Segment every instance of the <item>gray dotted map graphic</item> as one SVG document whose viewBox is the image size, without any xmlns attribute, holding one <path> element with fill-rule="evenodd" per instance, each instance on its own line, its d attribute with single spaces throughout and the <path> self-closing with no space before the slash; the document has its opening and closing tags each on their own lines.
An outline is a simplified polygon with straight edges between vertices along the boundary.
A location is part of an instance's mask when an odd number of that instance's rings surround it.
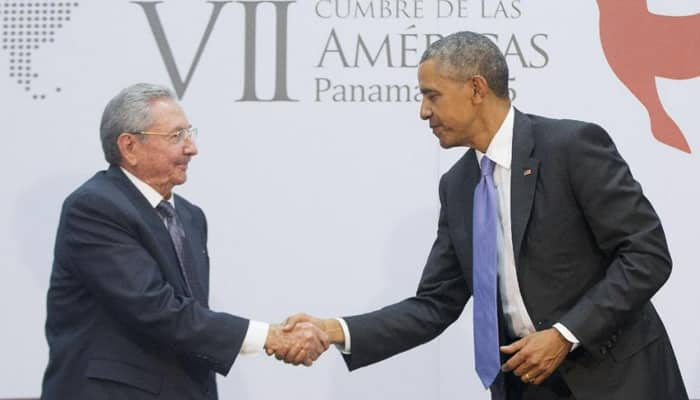
<svg viewBox="0 0 700 400">
<path fill-rule="evenodd" d="M 9 53 L 9 77 L 19 85 L 36 100 L 44 100 L 47 96 L 47 92 L 34 90 L 32 84 L 39 77 L 39 73 L 33 67 L 33 55 L 42 48 L 52 44 L 56 33 L 71 21 L 71 12 L 79 6 L 79 2 L 10 1 L 0 2 L 0 15 L 2 19 L 2 50 Z M 55 92 L 61 92 L 61 87 L 55 87 Z"/>
</svg>

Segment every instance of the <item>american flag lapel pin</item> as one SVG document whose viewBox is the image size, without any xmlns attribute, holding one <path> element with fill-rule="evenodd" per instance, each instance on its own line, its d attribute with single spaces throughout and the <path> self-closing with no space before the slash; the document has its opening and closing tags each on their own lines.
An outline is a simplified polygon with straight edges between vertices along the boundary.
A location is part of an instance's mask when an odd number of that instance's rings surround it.
<svg viewBox="0 0 700 400">
<path fill-rule="evenodd" d="M 525 168 L 523 172 L 523 176 L 530 176 L 532 173 L 532 169 L 528 168 Z"/>
</svg>

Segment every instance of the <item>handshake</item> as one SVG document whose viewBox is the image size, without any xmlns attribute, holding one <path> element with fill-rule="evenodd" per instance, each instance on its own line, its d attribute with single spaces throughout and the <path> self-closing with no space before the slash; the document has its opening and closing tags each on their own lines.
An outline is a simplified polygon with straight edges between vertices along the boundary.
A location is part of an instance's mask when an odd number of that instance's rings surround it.
<svg viewBox="0 0 700 400">
<path fill-rule="evenodd" d="M 290 317 L 282 324 L 274 324 L 270 326 L 265 345 L 265 351 L 270 356 L 274 355 L 279 360 L 289 364 L 311 366 L 315 360 L 333 344 L 344 344 L 345 340 L 344 334 L 339 321 L 335 319 L 320 319 L 304 314 L 297 314 Z"/>
</svg>

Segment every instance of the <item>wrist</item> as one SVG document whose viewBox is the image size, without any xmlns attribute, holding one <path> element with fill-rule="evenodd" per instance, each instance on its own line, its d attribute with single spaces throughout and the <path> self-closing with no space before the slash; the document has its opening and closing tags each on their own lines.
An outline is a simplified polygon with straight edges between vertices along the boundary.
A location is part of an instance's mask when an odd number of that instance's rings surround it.
<svg viewBox="0 0 700 400">
<path fill-rule="evenodd" d="M 265 342 L 264 348 L 270 355 L 270 351 L 273 351 L 274 343 L 277 342 L 277 338 L 279 337 L 281 328 L 279 324 L 270 324 Z"/>
<path fill-rule="evenodd" d="M 565 337 L 559 329 L 554 328 L 550 328 L 556 332 L 556 336 L 562 344 L 563 345 L 570 351 L 571 348 L 574 344 Z"/>
<path fill-rule="evenodd" d="M 325 319 L 321 321 L 322 329 L 329 337 L 330 342 L 333 344 L 344 345 L 345 341 L 344 333 L 342 328 L 339 322 L 335 319 Z"/>
</svg>

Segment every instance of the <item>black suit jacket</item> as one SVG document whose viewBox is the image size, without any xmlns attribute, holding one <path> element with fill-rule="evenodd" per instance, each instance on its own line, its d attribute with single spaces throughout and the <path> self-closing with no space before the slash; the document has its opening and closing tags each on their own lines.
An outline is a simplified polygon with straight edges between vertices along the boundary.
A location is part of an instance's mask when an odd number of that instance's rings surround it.
<svg viewBox="0 0 700 400">
<path fill-rule="evenodd" d="M 42 399 L 78 400 L 83 399 L 213 399 L 217 398 L 214 371 L 226 375 L 235 360 L 247 331 L 248 320 L 210 310 L 207 305 L 209 273 L 206 220 L 202 210 L 180 197 L 175 195 L 175 207 L 184 227 L 199 279 L 205 290 L 205 298 L 198 301 L 186 295 L 185 285 L 170 236 L 157 212 L 117 166 L 111 166 L 109 170 L 100 172 L 77 189 L 64 202 L 56 239 L 55 255 L 47 301 L 46 334 L 50 349 L 49 362 L 44 377 Z"/>
<path fill-rule="evenodd" d="M 596 125 L 572 120 L 555 120 L 523 114 L 515 110 L 511 183 L 512 238 L 519 284 L 525 305 L 538 331 L 561 321 L 581 342 L 581 347 L 569 354 L 559 370 L 577 399 L 687 399 L 675 357 L 662 323 L 649 300 L 671 273 L 671 261 L 660 221 L 606 132 Z M 469 150 L 440 180 L 441 207 L 437 235 L 415 296 L 371 313 L 347 318 L 352 344 L 352 354 L 346 357 L 348 368 L 354 369 L 376 362 L 433 339 L 458 317 L 472 292 L 472 214 L 473 192 L 481 176 L 474 150 Z"/>
</svg>

